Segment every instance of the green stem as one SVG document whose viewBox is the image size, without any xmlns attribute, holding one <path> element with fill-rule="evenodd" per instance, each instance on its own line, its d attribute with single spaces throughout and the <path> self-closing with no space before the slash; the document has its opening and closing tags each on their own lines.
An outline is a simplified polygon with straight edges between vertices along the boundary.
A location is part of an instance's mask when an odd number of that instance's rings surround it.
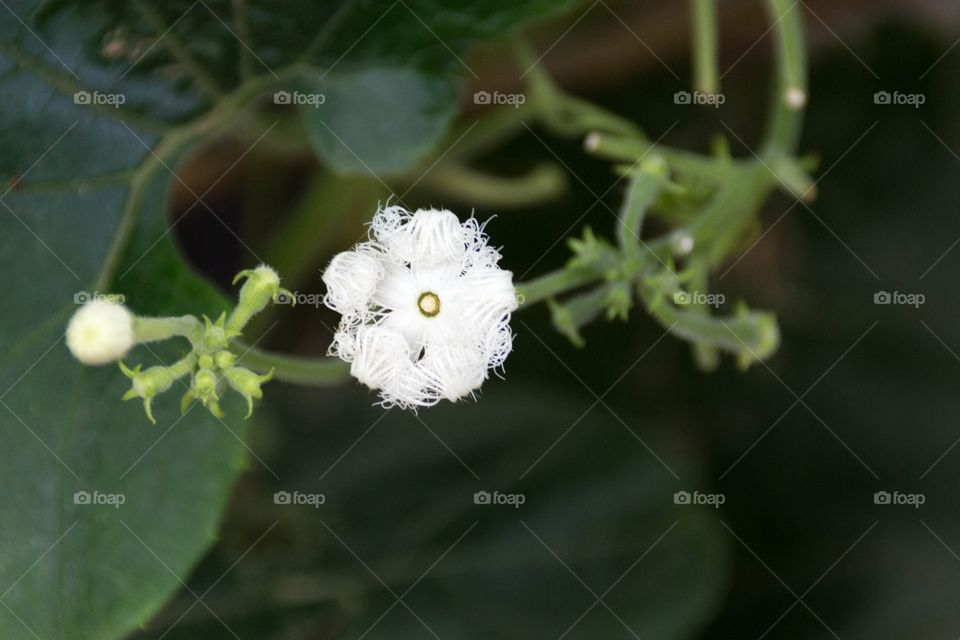
<svg viewBox="0 0 960 640">
<path fill-rule="evenodd" d="M 799 140 L 802 124 L 802 109 L 806 102 L 807 90 L 807 80 L 806 55 L 801 11 L 793 0 L 767 0 L 768 13 L 775 26 L 777 67 L 776 90 L 772 100 L 764 151 L 761 155 L 765 156 L 777 152 L 789 155 L 794 153 Z"/>
<path fill-rule="evenodd" d="M 693 33 L 693 43 L 694 89 L 707 94 L 716 94 L 719 89 L 718 58 L 718 24 L 716 0 L 691 0 L 690 4 Z"/>
<path fill-rule="evenodd" d="M 641 163 L 640 170 L 632 174 L 627 189 L 618 219 L 619 223 L 616 228 L 616 233 L 619 245 L 626 255 L 637 255 L 640 245 L 640 236 L 645 215 L 651 204 L 656 200 L 666 176 L 668 170 L 665 162 L 657 156 L 652 156 Z"/>
<path fill-rule="evenodd" d="M 751 311 L 737 314 L 725 319 L 690 309 L 681 309 L 665 299 L 660 291 L 641 286 L 641 296 L 649 313 L 663 326 L 675 335 L 688 341 L 738 355 L 746 362 L 766 359 L 774 353 L 779 345 L 779 329 L 773 313 Z"/>
<path fill-rule="evenodd" d="M 534 51 L 526 42 L 518 39 L 514 41 L 514 53 L 527 78 L 527 85 L 530 94 L 527 98 L 540 121 L 558 135 L 571 137 L 584 135 L 593 131 L 602 131 L 620 135 L 640 137 L 642 133 L 634 122 L 593 103 L 568 94 L 558 87 L 550 76 L 538 63 Z"/>
<path fill-rule="evenodd" d="M 464 158 L 473 158 L 492 150 L 524 130 L 524 122 L 535 119 L 539 108 L 533 96 L 528 96 L 524 103 L 515 107 L 502 107 L 485 111 L 475 124 L 463 124 L 454 129 L 447 137 L 448 143 L 441 147 L 450 149 L 445 160 L 456 160 Z"/>
<path fill-rule="evenodd" d="M 97 290 L 111 290 L 110 285 L 115 275 L 134 230 L 150 179 L 162 168 L 189 145 L 198 143 L 200 139 L 222 129 L 235 118 L 251 99 L 276 87 L 303 72 L 302 66 L 294 65 L 279 73 L 277 78 L 270 76 L 261 76 L 241 85 L 229 96 L 222 99 L 215 108 L 189 122 L 170 130 L 158 143 L 153 150 L 134 171 L 120 221 L 96 282 Z"/>
<path fill-rule="evenodd" d="M 693 357 L 699 369 L 707 372 L 715 370 L 719 366 L 720 360 L 718 350 L 713 346 L 704 342 L 694 342 L 692 346 Z M 694 260 L 689 268 L 690 276 L 687 285 L 688 291 L 696 293 L 706 293 L 709 288 L 709 266 L 704 260 Z M 690 312 L 705 316 L 710 316 L 710 309 L 706 304 L 695 300 L 690 306 Z"/>
<path fill-rule="evenodd" d="M 248 47 L 253 41 L 249 28 L 246 0 L 232 0 L 234 28 L 241 43 L 248 43 Z M 244 81 L 248 80 L 254 76 L 254 61 L 252 53 L 248 48 L 242 44 L 238 43 L 239 53 L 239 59 L 238 66 L 240 78 Z"/>
<path fill-rule="evenodd" d="M 278 354 L 247 347 L 241 343 L 235 341 L 231 346 L 231 351 L 238 356 L 238 363 L 260 373 L 265 373 L 274 370 L 274 378 L 290 383 L 317 386 L 328 386 L 336 384 L 347 378 L 349 374 L 349 365 L 339 359 L 330 357 L 318 358 L 310 358 Z"/>
<path fill-rule="evenodd" d="M 516 290 L 518 298 L 521 302 L 521 309 L 527 308 L 531 305 L 546 299 L 583 286 L 600 279 L 600 275 L 588 269 L 568 269 L 562 268 L 539 277 L 527 282 L 516 284 Z"/>
<path fill-rule="evenodd" d="M 144 343 L 165 340 L 175 336 L 186 337 L 192 341 L 198 337 L 198 333 L 202 328 L 200 321 L 191 314 L 178 317 L 153 317 L 137 316 L 134 320 L 134 333 L 137 343 Z"/>
<path fill-rule="evenodd" d="M 525 175 L 514 178 L 508 178 L 486 174 L 456 162 L 450 162 L 439 165 L 422 180 L 421 185 L 443 196 L 459 199 L 477 206 L 496 207 L 520 207 L 538 204 L 559 197 L 567 188 L 566 173 L 553 164 L 546 163 L 535 166 Z"/>
<path fill-rule="evenodd" d="M 198 357 L 193 351 L 191 353 L 168 367 L 168 371 L 173 374 L 175 380 L 192 373 L 196 366 Z"/>
<path fill-rule="evenodd" d="M 721 183 L 729 176 L 727 168 L 733 165 L 719 162 L 717 159 L 690 152 L 653 144 L 643 139 L 632 137 L 626 137 L 592 132 L 586 139 L 584 145 L 587 152 L 599 157 L 620 162 L 633 162 L 654 152 L 666 159 L 672 168 L 683 173 L 704 179 L 712 183 Z"/>
<path fill-rule="evenodd" d="M 562 303 L 558 303 L 551 298 L 546 300 L 551 312 L 552 322 L 556 330 L 567 337 L 575 346 L 582 347 L 585 343 L 578 330 L 591 322 L 602 313 L 609 294 L 609 285 L 604 285 L 578 295 Z"/>
</svg>

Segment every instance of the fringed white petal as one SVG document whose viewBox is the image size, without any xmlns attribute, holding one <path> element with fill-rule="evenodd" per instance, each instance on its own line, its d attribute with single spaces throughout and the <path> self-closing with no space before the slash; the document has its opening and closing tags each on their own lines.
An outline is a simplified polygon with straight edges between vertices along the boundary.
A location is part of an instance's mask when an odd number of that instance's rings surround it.
<svg viewBox="0 0 960 640">
<path fill-rule="evenodd" d="M 412 364 L 410 349 L 406 340 L 400 333 L 377 326 L 361 326 L 356 332 L 351 374 L 361 382 L 372 389 L 388 388 L 398 376 L 405 375 L 408 371 L 408 365 Z"/>
<path fill-rule="evenodd" d="M 371 231 L 373 240 L 384 247 L 390 247 L 393 243 L 398 233 L 402 230 L 412 217 L 414 215 L 402 207 L 394 205 L 385 207 L 379 210 L 374 216 L 370 224 Z"/>
<path fill-rule="evenodd" d="M 486 336 L 482 346 L 487 367 L 491 370 L 502 369 L 507 357 L 512 350 L 513 342 L 513 333 L 509 326 L 507 320 L 493 327 Z"/>
<path fill-rule="evenodd" d="M 515 289 L 512 280 L 512 273 L 498 268 L 478 268 L 467 271 L 457 282 L 457 289 L 451 292 L 452 296 L 463 305 L 465 318 L 480 332 L 485 333 L 490 325 L 503 321 L 518 306 Z"/>
<path fill-rule="evenodd" d="M 446 210 L 425 209 L 417 211 L 409 223 L 410 262 L 419 266 L 428 267 L 447 262 L 460 260 L 466 252 L 466 239 L 463 227 L 455 214 Z"/>
<path fill-rule="evenodd" d="M 384 408 L 392 408 L 409 409 L 415 412 L 418 408 L 432 406 L 438 403 L 441 397 L 437 390 L 431 383 L 430 379 L 417 364 L 409 363 L 403 375 L 397 376 L 386 386 L 380 390 L 381 404 Z"/>
<path fill-rule="evenodd" d="M 417 365 L 429 377 L 431 384 L 444 399 L 454 401 L 464 398 L 481 387 L 487 376 L 487 361 L 482 351 L 474 346 L 462 346 L 432 345 Z"/>
<path fill-rule="evenodd" d="M 328 307 L 343 314 L 350 314 L 367 308 L 379 281 L 383 278 L 384 270 L 380 260 L 369 250 L 344 251 L 334 256 L 321 278 L 327 287 L 327 292 L 323 301 Z"/>
</svg>

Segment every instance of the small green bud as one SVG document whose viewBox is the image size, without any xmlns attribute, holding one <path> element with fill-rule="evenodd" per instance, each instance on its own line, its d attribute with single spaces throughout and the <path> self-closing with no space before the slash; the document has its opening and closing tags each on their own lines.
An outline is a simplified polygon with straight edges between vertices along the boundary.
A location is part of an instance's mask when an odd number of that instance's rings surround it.
<svg viewBox="0 0 960 640">
<path fill-rule="evenodd" d="M 154 366 L 142 372 L 139 364 L 133 371 L 121 362 L 120 367 L 124 374 L 132 380 L 132 387 L 121 398 L 125 401 L 138 397 L 144 399 L 144 407 L 148 418 L 152 423 L 157 424 L 152 412 L 151 402 L 153 397 L 168 390 L 179 376 L 170 367 Z"/>
<path fill-rule="evenodd" d="M 226 350 L 223 350 L 216 353 L 214 357 L 214 362 L 216 367 L 222 370 L 229 369 L 235 365 L 237 360 L 237 356 L 231 352 Z"/>
<path fill-rule="evenodd" d="M 199 369 L 194 376 L 194 387 L 197 391 L 197 395 L 201 398 L 215 392 L 217 381 L 217 377 L 215 373 L 209 369 Z"/>
<path fill-rule="evenodd" d="M 281 288 L 279 276 L 273 269 L 265 265 L 261 265 L 254 269 L 241 271 L 235 278 L 233 283 L 246 279 L 240 291 L 238 304 L 230 316 L 225 325 L 228 335 L 239 335 L 239 331 L 247 324 L 252 317 L 264 309 L 270 302 L 275 301 L 281 292 L 290 294 Z"/>
<path fill-rule="evenodd" d="M 271 379 L 273 375 L 273 370 L 264 375 L 259 375 L 251 371 L 241 367 L 234 367 L 225 371 L 224 376 L 230 386 L 247 400 L 248 408 L 247 419 L 252 413 L 254 399 L 260 400 L 263 396 L 261 385 Z"/>
<path fill-rule="evenodd" d="M 229 338 L 235 335 L 225 329 L 226 316 L 224 312 L 214 323 L 204 315 L 204 320 L 205 326 L 202 340 L 204 348 L 209 351 L 215 351 L 223 349 L 228 345 Z"/>
<path fill-rule="evenodd" d="M 198 366 L 202 369 L 212 369 L 215 363 L 214 361 L 214 357 L 208 354 L 200 355 L 198 361 Z"/>
<path fill-rule="evenodd" d="M 618 318 L 624 321 L 628 319 L 628 315 L 633 303 L 632 300 L 632 287 L 626 282 L 619 282 L 610 286 L 607 296 L 607 319 L 611 320 Z"/>
<path fill-rule="evenodd" d="M 556 330 L 569 339 L 574 346 L 581 348 L 585 345 L 585 341 L 579 332 L 577 324 L 570 309 L 566 306 L 559 303 L 552 299 L 548 299 L 547 303 L 551 313 L 551 320 Z"/>
<path fill-rule="evenodd" d="M 187 395 L 182 399 L 181 410 L 184 411 L 194 399 L 199 399 L 206 408 L 215 416 L 222 418 L 224 414 L 219 405 L 219 395 L 217 390 L 219 379 L 216 373 L 209 369 L 203 368 L 197 370 L 194 374 L 191 387 Z"/>
<path fill-rule="evenodd" d="M 640 163 L 640 171 L 659 177 L 667 177 L 669 174 L 669 166 L 665 159 L 657 155 L 651 155 L 650 157 L 643 159 Z"/>
</svg>

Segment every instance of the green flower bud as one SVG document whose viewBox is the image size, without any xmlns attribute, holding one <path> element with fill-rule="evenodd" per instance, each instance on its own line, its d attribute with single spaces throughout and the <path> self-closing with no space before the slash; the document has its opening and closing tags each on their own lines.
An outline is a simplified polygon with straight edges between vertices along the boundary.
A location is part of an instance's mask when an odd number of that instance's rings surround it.
<svg viewBox="0 0 960 640">
<path fill-rule="evenodd" d="M 216 367 L 222 370 L 226 370 L 229 369 L 235 365 L 238 357 L 230 351 L 223 350 L 216 353 L 214 357 L 214 362 Z"/>
<path fill-rule="evenodd" d="M 181 401 L 181 412 L 185 412 L 193 400 L 199 400 L 215 417 L 222 418 L 224 414 L 219 405 L 219 397 L 218 388 L 220 379 L 212 369 L 202 368 L 195 372 L 190 389 Z"/>
<path fill-rule="evenodd" d="M 262 310 L 281 293 L 280 281 L 276 271 L 265 265 L 260 265 L 256 269 L 241 271 L 234 280 L 234 284 L 245 277 L 245 281 L 240 291 L 238 305 L 231 314 L 225 325 L 228 334 L 234 334 L 239 335 L 240 330 L 248 323 L 251 318 Z"/>
<path fill-rule="evenodd" d="M 216 351 L 224 349 L 228 344 L 230 338 L 240 334 L 237 332 L 231 332 L 225 329 L 226 314 L 222 313 L 215 323 L 205 316 L 204 319 L 205 326 L 202 339 L 202 347 L 209 351 Z"/>
<path fill-rule="evenodd" d="M 215 373 L 209 369 L 199 369 L 194 376 L 194 387 L 198 396 L 202 398 L 216 391 L 217 377 Z"/>
<path fill-rule="evenodd" d="M 632 288 L 628 282 L 618 282 L 610 285 L 607 294 L 607 310 L 606 315 L 608 320 L 612 320 L 616 318 L 626 321 L 633 303 L 632 296 Z"/>
<path fill-rule="evenodd" d="M 225 371 L 224 376 L 231 388 L 241 395 L 247 400 L 248 408 L 247 419 L 252 414 L 254 398 L 260 400 L 263 396 L 261 385 L 271 379 L 273 375 L 273 370 L 264 375 L 259 375 L 249 370 L 239 367 L 234 367 Z"/>
<path fill-rule="evenodd" d="M 198 366 L 202 369 L 212 369 L 215 363 L 214 361 L 214 357 L 208 354 L 200 355 L 198 361 Z"/>
<path fill-rule="evenodd" d="M 148 418 L 152 423 L 157 424 L 152 412 L 151 402 L 154 397 L 168 390 L 176 379 L 188 373 L 185 362 L 192 359 L 188 358 L 170 367 L 154 366 L 142 372 L 140 364 L 131 370 L 124 363 L 120 362 L 120 367 L 124 374 L 132 380 L 132 387 L 121 398 L 125 401 L 138 397 L 144 399 L 144 407 Z M 193 366 L 191 361 L 188 366 Z"/>
</svg>

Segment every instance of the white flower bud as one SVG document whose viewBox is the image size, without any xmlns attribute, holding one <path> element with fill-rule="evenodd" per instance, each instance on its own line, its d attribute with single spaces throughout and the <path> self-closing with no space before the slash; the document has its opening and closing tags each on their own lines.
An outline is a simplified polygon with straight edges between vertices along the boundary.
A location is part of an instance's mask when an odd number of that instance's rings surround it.
<svg viewBox="0 0 960 640">
<path fill-rule="evenodd" d="M 119 303 L 100 300 L 96 300 L 86 304 L 76 311 L 67 326 L 66 339 L 67 345 L 71 352 L 80 362 L 90 365 L 100 365 L 115 361 L 125 356 L 135 342 L 133 327 L 133 316 L 127 308 Z"/>
</svg>

